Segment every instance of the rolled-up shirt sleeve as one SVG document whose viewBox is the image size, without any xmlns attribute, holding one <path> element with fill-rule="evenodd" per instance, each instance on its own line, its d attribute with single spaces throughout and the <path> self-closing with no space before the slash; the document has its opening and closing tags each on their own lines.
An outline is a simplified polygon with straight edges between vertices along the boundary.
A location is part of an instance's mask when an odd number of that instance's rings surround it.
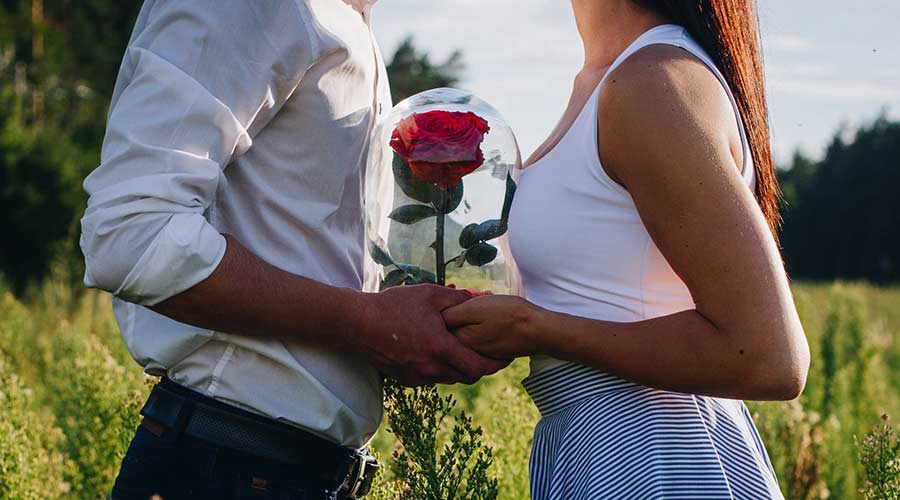
<svg viewBox="0 0 900 500">
<path fill-rule="evenodd" d="M 217 268 L 225 252 L 226 240 L 208 221 L 209 209 L 225 181 L 224 170 L 231 161 L 251 148 L 254 136 L 272 119 L 297 86 L 315 58 L 317 49 L 294 2 L 257 2 L 253 0 L 228 0 L 212 3 L 169 0 L 146 6 L 126 53 L 112 102 L 99 166 L 83 183 L 90 199 L 82 222 L 81 247 L 86 259 L 85 285 L 109 291 L 125 301 L 151 306 L 187 290 L 208 277 Z"/>
</svg>

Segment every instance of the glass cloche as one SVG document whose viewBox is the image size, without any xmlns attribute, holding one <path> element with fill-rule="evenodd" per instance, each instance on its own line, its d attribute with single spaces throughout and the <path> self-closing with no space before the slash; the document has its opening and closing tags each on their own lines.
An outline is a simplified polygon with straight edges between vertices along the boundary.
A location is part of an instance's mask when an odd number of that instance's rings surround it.
<svg viewBox="0 0 900 500">
<path fill-rule="evenodd" d="M 497 110 L 469 92 L 447 88 L 441 88 L 420 93 L 400 103 L 376 128 L 373 141 L 380 141 L 382 147 L 373 147 L 367 171 L 366 192 L 366 234 L 368 241 L 366 289 L 374 290 L 401 285 L 432 283 L 511 294 L 515 288 L 513 266 L 502 237 L 506 232 L 509 212 L 516 187 L 513 176 L 522 162 L 514 134 Z M 384 161 L 380 154 L 392 155 L 392 162 Z"/>
</svg>

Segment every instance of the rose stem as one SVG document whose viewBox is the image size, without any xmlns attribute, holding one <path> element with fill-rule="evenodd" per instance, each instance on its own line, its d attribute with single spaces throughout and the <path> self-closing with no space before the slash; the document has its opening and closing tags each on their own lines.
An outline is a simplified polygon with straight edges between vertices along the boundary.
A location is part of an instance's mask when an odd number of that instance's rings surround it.
<svg viewBox="0 0 900 500">
<path fill-rule="evenodd" d="M 444 244 L 445 222 L 445 216 L 442 209 L 445 205 L 445 191 L 439 188 L 439 200 L 436 208 L 438 213 L 436 221 L 436 238 L 435 242 L 436 264 L 436 269 L 437 285 L 446 286 L 446 264 L 444 260 Z"/>
</svg>

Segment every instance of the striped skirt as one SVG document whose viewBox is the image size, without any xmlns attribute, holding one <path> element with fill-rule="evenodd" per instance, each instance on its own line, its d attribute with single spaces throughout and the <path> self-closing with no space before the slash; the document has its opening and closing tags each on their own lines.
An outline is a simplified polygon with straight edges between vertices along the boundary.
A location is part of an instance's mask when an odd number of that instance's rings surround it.
<svg viewBox="0 0 900 500">
<path fill-rule="evenodd" d="M 535 431 L 530 467 L 532 500 L 750 499 L 754 500 L 783 499 L 769 459 L 748 411 L 743 402 L 655 390 L 587 367 L 567 363 L 530 376 L 522 382 L 543 416 Z"/>
</svg>

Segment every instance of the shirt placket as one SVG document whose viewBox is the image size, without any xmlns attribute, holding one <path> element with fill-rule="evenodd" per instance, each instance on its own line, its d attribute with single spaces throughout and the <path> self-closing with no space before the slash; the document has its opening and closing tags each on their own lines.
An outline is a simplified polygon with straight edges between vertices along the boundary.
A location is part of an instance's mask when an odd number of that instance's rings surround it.
<svg viewBox="0 0 900 500">
<path fill-rule="evenodd" d="M 368 132 L 370 140 L 368 150 L 368 155 L 380 154 L 372 148 L 378 148 L 381 146 L 374 142 L 376 138 L 372 137 L 376 128 L 384 112 L 381 89 L 384 80 L 381 80 L 387 76 L 382 74 L 382 59 L 371 23 L 371 4 L 363 9 L 361 15 L 368 30 L 369 39 L 374 63 L 375 75 L 372 85 L 373 97 L 371 105 L 372 110 Z M 366 205 L 366 197 L 365 188 L 361 192 L 361 203 L 364 208 Z M 365 186 L 366 167 L 361 170 L 361 185 Z M 369 161 L 364 161 L 362 165 L 366 165 Z"/>
<path fill-rule="evenodd" d="M 371 23 L 371 5 L 364 9 L 362 16 L 367 27 L 375 68 L 375 76 L 373 84 L 373 119 L 371 125 L 374 126 L 378 119 L 384 112 L 380 89 L 382 84 L 382 78 L 385 77 L 381 73 L 382 60 L 378 48 L 377 42 L 375 38 Z"/>
</svg>

